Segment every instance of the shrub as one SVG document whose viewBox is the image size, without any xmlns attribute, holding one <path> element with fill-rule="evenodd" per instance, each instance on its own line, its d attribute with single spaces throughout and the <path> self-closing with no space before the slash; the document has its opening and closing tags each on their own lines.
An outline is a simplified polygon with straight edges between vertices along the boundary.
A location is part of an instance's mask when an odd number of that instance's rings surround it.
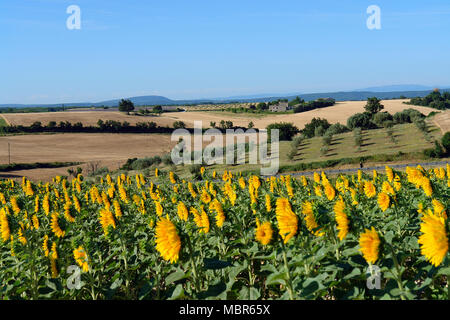
<svg viewBox="0 0 450 320">
<path fill-rule="evenodd" d="M 377 126 L 382 127 L 384 122 L 387 121 L 392 121 L 393 119 L 392 115 L 387 112 L 379 112 L 375 114 L 374 113 L 372 120 Z"/>
<path fill-rule="evenodd" d="M 325 119 L 317 118 L 313 118 L 310 123 L 306 124 L 304 128 L 301 132 L 306 138 L 311 138 L 315 136 L 315 132 L 316 128 L 322 126 L 325 131 L 331 126 L 329 122 Z"/>
<path fill-rule="evenodd" d="M 169 165 L 173 164 L 171 156 L 171 154 L 164 154 L 161 159 L 163 163 L 163 164 L 168 165 Z"/>
<path fill-rule="evenodd" d="M 182 121 L 175 121 L 173 124 L 173 128 L 175 129 L 186 128 L 186 126 L 184 122 Z"/>
<path fill-rule="evenodd" d="M 423 119 L 415 118 L 414 123 L 417 128 L 421 131 L 425 133 L 427 133 L 427 127 L 426 123 Z"/>
<path fill-rule="evenodd" d="M 392 128 L 394 126 L 394 122 L 391 120 L 386 120 L 388 121 L 384 121 L 382 124 L 383 127 L 388 128 Z"/>
<path fill-rule="evenodd" d="M 450 154 L 450 132 L 446 132 L 442 138 L 441 142 L 446 152 L 446 154 Z"/>
<path fill-rule="evenodd" d="M 353 129 L 357 128 L 368 129 L 374 128 L 374 124 L 371 121 L 371 115 L 367 113 L 358 113 L 348 118 L 347 123 L 347 127 L 353 130 Z"/>
<path fill-rule="evenodd" d="M 325 134 L 322 139 L 323 145 L 325 146 L 329 146 L 331 144 L 333 137 L 333 135 L 331 134 Z"/>
<path fill-rule="evenodd" d="M 298 128 L 291 123 L 282 122 L 280 123 L 273 123 L 266 127 L 268 134 L 270 140 L 270 138 L 272 129 L 278 129 L 279 131 L 279 140 L 282 141 L 289 141 L 293 139 L 291 138 L 299 132 Z"/>
<path fill-rule="evenodd" d="M 294 138 L 293 139 L 291 143 L 291 147 L 297 149 L 298 149 L 298 148 L 301 144 L 303 139 L 302 136 L 297 136 Z"/>
<path fill-rule="evenodd" d="M 339 123 L 337 123 L 332 125 L 326 130 L 325 134 L 329 134 L 328 133 L 333 135 L 343 133 L 350 131 L 348 127 Z"/>
<path fill-rule="evenodd" d="M 316 127 L 314 132 L 314 136 L 316 137 L 320 137 L 324 135 L 326 130 L 322 127 L 324 126 L 318 126 L 320 127 Z"/>
<path fill-rule="evenodd" d="M 414 109 L 409 108 L 404 110 L 400 112 L 395 113 L 393 117 L 394 122 L 398 124 L 405 123 L 411 123 L 413 122 L 415 118 L 421 118 L 421 119 L 425 117 L 422 113 Z"/>
<path fill-rule="evenodd" d="M 362 146 L 363 140 L 362 136 L 362 132 L 361 128 L 355 128 L 355 130 L 353 132 L 355 141 L 355 145 L 360 148 Z"/>
<path fill-rule="evenodd" d="M 156 164 L 157 165 L 161 163 L 162 161 L 161 157 L 158 155 L 157 155 L 153 157 L 153 164 Z"/>
</svg>

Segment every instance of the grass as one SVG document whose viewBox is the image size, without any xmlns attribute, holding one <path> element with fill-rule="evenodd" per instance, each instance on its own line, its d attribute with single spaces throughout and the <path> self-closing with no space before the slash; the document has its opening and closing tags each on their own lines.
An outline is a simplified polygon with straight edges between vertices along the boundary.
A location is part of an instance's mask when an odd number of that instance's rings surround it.
<svg viewBox="0 0 450 320">
<path fill-rule="evenodd" d="M 424 135 L 418 130 L 414 124 L 404 124 L 394 126 L 393 131 L 393 135 L 397 143 L 392 142 L 387 135 L 387 129 L 379 129 L 362 131 L 363 142 L 360 150 L 355 146 L 353 132 L 335 135 L 330 145 L 330 149 L 325 156 L 320 153 L 320 149 L 322 146 L 322 137 L 317 137 L 305 140 L 300 146 L 297 155 L 292 159 L 296 162 L 308 162 L 320 160 L 331 160 L 335 159 L 346 158 L 370 156 L 380 154 L 395 154 L 399 152 L 407 153 L 416 152 L 433 147 L 433 143 L 434 139 L 439 139 L 441 135 L 438 128 L 434 127 L 429 127 L 429 132 L 430 140 L 426 141 Z"/>
<path fill-rule="evenodd" d="M 334 135 L 327 154 L 323 155 L 320 151 L 322 147 L 322 136 L 304 140 L 297 150 L 297 155 L 290 161 L 287 156 L 291 148 L 291 142 L 285 141 L 280 142 L 280 172 L 311 170 L 338 166 L 359 164 L 360 160 L 364 162 L 385 162 L 411 160 L 423 160 L 427 158 L 422 154 L 423 150 L 434 146 L 434 140 L 441 138 L 440 129 L 429 126 L 429 142 L 414 124 L 395 125 L 393 129 L 396 143 L 387 136 L 386 129 L 367 130 L 362 132 L 363 140 L 361 148 L 357 150 L 352 132 Z M 221 173 L 226 170 L 233 172 L 250 172 L 259 173 L 260 165 L 248 164 L 248 155 L 246 155 L 246 163 L 241 165 L 219 164 L 208 166 L 208 171 Z M 190 165 L 168 166 L 161 164 L 156 167 L 163 170 L 172 171 L 182 178 L 191 178 Z M 154 165 L 145 173 L 150 176 L 154 175 Z M 141 171 L 128 171 L 133 174 Z"/>
<path fill-rule="evenodd" d="M 0 117 L 0 127 L 7 127 L 8 125 L 5 119 L 1 116 Z"/>
</svg>

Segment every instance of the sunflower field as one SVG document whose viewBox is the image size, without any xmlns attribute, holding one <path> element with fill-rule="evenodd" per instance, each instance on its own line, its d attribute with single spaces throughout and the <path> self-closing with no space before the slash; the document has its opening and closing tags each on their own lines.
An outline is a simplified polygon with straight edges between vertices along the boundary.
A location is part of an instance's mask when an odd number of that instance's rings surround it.
<svg viewBox="0 0 450 320">
<path fill-rule="evenodd" d="M 24 178 L 21 183 L 10 179 L 0 181 L 0 299 L 240 299 L 318 299 L 331 300 L 354 299 L 449 299 L 450 262 L 448 251 L 449 224 L 447 216 L 449 206 L 450 166 L 446 167 L 426 170 L 421 167 L 408 167 L 404 173 L 387 167 L 385 172 L 361 173 L 330 178 L 323 173 L 315 173 L 312 178 L 285 176 L 267 178 L 202 171 L 202 180 L 195 182 L 181 180 L 173 173 L 156 172 L 152 181 L 142 175 L 112 177 L 107 175 L 97 183 L 85 181 L 81 175 L 71 181 L 56 176 L 50 184 L 34 183 Z"/>
</svg>

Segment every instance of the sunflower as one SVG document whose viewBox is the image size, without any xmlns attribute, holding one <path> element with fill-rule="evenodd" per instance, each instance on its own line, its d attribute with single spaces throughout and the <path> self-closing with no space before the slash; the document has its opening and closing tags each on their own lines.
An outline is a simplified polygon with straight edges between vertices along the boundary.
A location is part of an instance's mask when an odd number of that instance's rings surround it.
<svg viewBox="0 0 450 320">
<path fill-rule="evenodd" d="M 315 172 L 314 171 L 313 178 L 316 183 L 320 183 L 321 182 L 321 178 L 319 174 L 320 173 Z"/>
<path fill-rule="evenodd" d="M 360 235 L 359 243 L 360 247 L 360 251 L 361 251 L 365 260 L 370 264 L 374 264 L 378 260 L 380 240 L 376 230 L 372 226 L 371 230 L 365 229 L 365 232 Z"/>
<path fill-rule="evenodd" d="M 314 191 L 317 196 L 322 197 L 322 192 L 321 187 L 320 185 L 316 185 L 314 188 Z"/>
<path fill-rule="evenodd" d="M 211 197 L 205 189 L 202 190 L 201 198 L 200 196 L 201 201 L 205 203 L 206 204 L 207 204 L 211 201 Z"/>
<path fill-rule="evenodd" d="M 390 199 L 388 195 L 386 193 L 382 192 L 378 195 L 378 199 L 377 200 L 379 205 L 383 212 L 387 210 L 389 208 L 390 204 Z"/>
<path fill-rule="evenodd" d="M 15 215 L 17 215 L 20 211 L 21 210 L 18 205 L 16 197 L 12 197 L 10 200 L 11 204 L 11 206 Z"/>
<path fill-rule="evenodd" d="M 272 239 L 273 231 L 272 226 L 271 228 L 271 223 L 267 221 L 260 224 L 258 220 L 257 223 L 257 227 L 255 235 L 255 239 L 263 245 L 265 245 L 269 244 Z"/>
<path fill-rule="evenodd" d="M 128 197 L 126 191 L 123 187 L 124 186 L 119 186 L 119 190 L 117 191 L 119 191 L 120 199 L 126 203 L 128 204 Z"/>
<path fill-rule="evenodd" d="M 430 180 L 426 177 L 423 177 L 420 182 L 419 184 L 423 189 L 425 193 L 428 197 L 432 197 L 431 196 L 433 192 L 433 191 Z"/>
<path fill-rule="evenodd" d="M 195 191 L 191 182 L 189 182 L 188 185 L 188 189 L 191 195 L 194 199 L 196 198 L 197 194 Z"/>
<path fill-rule="evenodd" d="M 335 194 L 336 194 L 335 190 L 331 184 L 330 183 L 326 183 L 324 188 L 324 192 L 328 200 L 331 201 L 335 198 Z"/>
<path fill-rule="evenodd" d="M 384 181 L 382 185 L 382 192 L 385 193 L 389 194 L 394 196 L 395 195 L 395 191 L 392 186 L 391 186 L 389 182 L 385 181 Z"/>
<path fill-rule="evenodd" d="M 291 206 L 288 199 L 284 198 L 278 198 L 276 202 L 276 216 L 278 223 L 279 233 L 286 244 L 297 232 L 298 226 L 298 218 L 292 210 Z"/>
<path fill-rule="evenodd" d="M 53 242 L 52 245 L 50 253 L 49 252 L 50 258 L 54 259 L 58 259 L 58 255 L 56 242 Z"/>
<path fill-rule="evenodd" d="M 239 185 L 241 188 L 241 189 L 245 189 L 246 187 L 245 179 L 242 177 L 240 177 L 238 181 Z"/>
<path fill-rule="evenodd" d="M 400 178 L 398 175 L 395 175 L 393 184 L 396 191 L 399 191 L 401 187 L 401 183 Z"/>
<path fill-rule="evenodd" d="M 337 229 L 339 230 L 338 234 L 338 238 L 342 241 L 346 236 L 348 234 L 349 224 L 349 220 L 344 210 L 345 210 L 345 203 L 342 198 L 341 199 L 337 201 L 334 207 L 335 217 L 335 219 L 337 223 Z"/>
<path fill-rule="evenodd" d="M 448 250 L 448 238 L 446 233 L 445 222 L 444 217 L 434 214 L 427 214 L 422 217 L 422 221 L 421 225 L 420 230 L 423 234 L 419 238 L 418 242 L 421 246 L 421 253 L 425 256 L 428 261 L 436 267 L 441 264 Z"/>
<path fill-rule="evenodd" d="M 265 204 L 267 212 L 270 212 L 272 209 L 271 203 L 271 199 L 269 194 L 266 194 L 265 197 Z"/>
<path fill-rule="evenodd" d="M 11 235 L 7 216 L 6 212 L 4 208 L 3 207 L 0 211 L 0 229 L 3 242 L 5 242 L 9 240 Z"/>
<path fill-rule="evenodd" d="M 394 174 L 392 169 L 390 167 L 386 166 L 385 168 L 386 172 L 386 176 L 387 176 L 389 182 L 392 182 L 394 178 Z"/>
<path fill-rule="evenodd" d="M 32 218 L 32 223 L 35 230 L 38 230 L 40 225 L 38 217 L 35 215 L 33 215 Z"/>
<path fill-rule="evenodd" d="M 56 212 L 51 215 L 51 228 L 53 232 L 58 238 L 60 237 L 64 237 L 65 233 L 60 227 L 58 223 L 58 215 L 60 215 Z"/>
<path fill-rule="evenodd" d="M 171 170 L 169 173 L 169 179 L 172 184 L 176 184 L 176 182 L 174 174 Z"/>
<path fill-rule="evenodd" d="M 364 189 L 365 195 L 369 198 L 373 198 L 376 194 L 376 189 L 374 184 L 370 181 L 365 181 L 364 185 Z"/>
<path fill-rule="evenodd" d="M 82 267 L 83 272 L 88 272 L 89 270 L 88 260 L 88 256 L 86 252 L 82 246 L 79 246 L 78 248 L 73 251 L 74 257 L 78 265 Z"/>
<path fill-rule="evenodd" d="M 160 202 L 155 200 L 154 202 L 155 204 L 155 208 L 157 215 L 161 217 L 163 213 L 163 208 Z"/>
<path fill-rule="evenodd" d="M 113 201 L 114 211 L 116 218 L 120 219 L 121 215 L 122 217 L 122 212 L 120 204 L 117 200 L 115 200 Z"/>
<path fill-rule="evenodd" d="M 187 221 L 188 217 L 188 213 L 189 213 L 187 208 L 183 202 L 181 200 L 178 204 L 177 208 L 177 212 L 180 219 L 184 221 Z"/>
<path fill-rule="evenodd" d="M 80 203 L 78 199 L 75 195 L 72 195 L 73 200 L 74 202 L 74 206 L 78 213 L 82 212 L 81 211 L 81 207 Z"/>
<path fill-rule="evenodd" d="M 107 235 L 109 226 L 111 226 L 114 228 L 116 228 L 116 224 L 112 213 L 110 210 L 102 208 L 101 210 L 100 208 L 100 213 L 99 220 L 103 228 L 105 235 Z"/>
<path fill-rule="evenodd" d="M 351 188 L 349 188 L 351 195 L 353 202 L 352 200 L 352 205 L 357 205 L 358 203 L 358 198 L 357 191 L 355 189 Z"/>
<path fill-rule="evenodd" d="M 156 247 L 157 251 L 161 254 L 162 258 L 173 263 L 177 262 L 179 258 L 179 254 L 181 247 L 181 241 L 175 226 L 167 216 L 158 221 L 155 229 L 156 231 Z"/>
<path fill-rule="evenodd" d="M 44 238 L 42 245 L 42 248 L 44 252 L 44 255 L 47 257 L 49 255 L 48 240 L 48 235 L 45 235 Z"/>
<path fill-rule="evenodd" d="M 203 207 L 202 205 L 201 207 L 201 213 L 200 217 L 201 221 L 201 225 L 202 229 L 201 228 L 200 233 L 205 233 L 205 234 L 209 232 L 210 226 L 209 220 L 208 216 Z"/>
<path fill-rule="evenodd" d="M 321 230 L 323 229 L 315 230 L 318 229 L 319 225 L 318 225 L 314 215 L 312 203 L 308 201 L 306 201 L 305 203 L 304 201 L 302 208 L 302 212 L 305 217 L 304 217 L 307 229 L 312 233 L 317 236 L 323 236 L 324 234 Z"/>
<path fill-rule="evenodd" d="M 221 203 L 216 199 L 214 199 L 210 204 L 210 209 L 212 209 L 216 211 L 216 223 L 217 227 L 222 228 L 223 224 L 225 220 L 225 217 Z"/>
<path fill-rule="evenodd" d="M 434 213 L 435 215 L 442 216 L 445 218 L 443 219 L 447 219 L 447 215 L 445 209 L 445 208 L 442 203 L 437 200 L 438 199 L 433 199 L 432 202 Z"/>
</svg>

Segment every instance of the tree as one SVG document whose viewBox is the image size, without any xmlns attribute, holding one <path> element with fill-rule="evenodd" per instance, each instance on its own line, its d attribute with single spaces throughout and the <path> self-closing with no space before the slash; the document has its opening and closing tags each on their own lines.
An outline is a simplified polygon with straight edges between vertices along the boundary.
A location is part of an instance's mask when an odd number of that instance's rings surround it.
<svg viewBox="0 0 450 320">
<path fill-rule="evenodd" d="M 41 131 L 42 129 L 42 125 L 40 121 L 35 121 L 35 122 L 31 124 L 30 128 L 34 131 Z"/>
<path fill-rule="evenodd" d="M 254 123 L 251 121 L 250 123 L 249 121 L 248 128 L 248 129 L 252 129 L 254 127 Z"/>
<path fill-rule="evenodd" d="M 119 111 L 129 113 L 129 112 L 134 110 L 134 105 L 132 101 L 128 99 L 127 100 L 123 99 L 121 99 L 121 101 L 119 103 Z"/>
<path fill-rule="evenodd" d="M 330 127 L 330 123 L 325 119 L 317 118 L 313 118 L 310 123 L 306 124 L 304 128 L 301 132 L 305 137 L 310 138 L 314 137 L 315 136 L 316 128 L 320 127 L 321 126 L 325 132 Z"/>
<path fill-rule="evenodd" d="M 273 123 L 266 127 L 268 134 L 269 138 L 271 134 L 271 130 L 276 129 L 280 130 L 279 131 L 279 139 L 280 141 L 287 140 L 292 140 L 292 137 L 296 135 L 299 131 L 299 129 L 291 123 L 288 123 L 283 122 L 279 123 Z"/>
<path fill-rule="evenodd" d="M 182 121 L 175 121 L 173 124 L 174 129 L 186 128 L 186 126 L 184 122 Z"/>
<path fill-rule="evenodd" d="M 446 132 L 443 137 L 441 141 L 443 147 L 444 147 L 447 154 L 450 154 L 450 132 Z"/>
<path fill-rule="evenodd" d="M 155 113 L 160 114 L 164 111 L 163 110 L 161 105 L 156 105 L 158 106 L 154 106 L 152 110 L 154 114 Z"/>
<path fill-rule="evenodd" d="M 369 129 L 373 127 L 374 126 L 372 122 L 371 121 L 371 117 L 369 113 L 365 112 L 366 113 L 358 113 L 348 118 L 347 123 L 347 127 L 351 129 L 352 130 L 355 128 Z"/>
<path fill-rule="evenodd" d="M 268 108 L 267 104 L 263 102 L 259 103 L 258 103 L 256 107 L 258 110 L 267 110 Z"/>
<path fill-rule="evenodd" d="M 377 126 L 382 127 L 384 122 L 387 121 L 392 121 L 393 119 L 392 115 L 387 112 L 377 112 L 379 113 L 375 113 L 372 118 L 373 121 Z"/>
<path fill-rule="evenodd" d="M 381 104 L 381 100 L 375 97 L 371 97 L 373 98 L 368 98 L 367 103 L 364 108 L 365 108 L 366 111 L 371 114 L 376 114 L 376 113 L 381 111 L 385 107 Z"/>
<path fill-rule="evenodd" d="M 50 121 L 47 126 L 49 128 L 55 128 L 56 126 L 56 122 L 54 121 Z"/>
</svg>

